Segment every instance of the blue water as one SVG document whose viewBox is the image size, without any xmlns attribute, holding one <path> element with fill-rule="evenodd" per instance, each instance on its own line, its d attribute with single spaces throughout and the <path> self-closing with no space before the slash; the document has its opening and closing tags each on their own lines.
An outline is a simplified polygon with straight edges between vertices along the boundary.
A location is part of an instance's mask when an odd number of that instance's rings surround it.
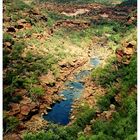
<svg viewBox="0 0 140 140">
<path fill-rule="evenodd" d="M 68 82 L 66 85 L 71 88 L 80 89 L 78 90 L 83 89 L 83 83 L 77 82 Z"/>
<path fill-rule="evenodd" d="M 89 75 L 90 75 L 90 70 L 85 70 L 81 71 L 77 74 L 75 75 L 76 79 L 76 80 L 80 80 Z"/>
<path fill-rule="evenodd" d="M 98 58 L 91 58 L 90 60 L 90 64 L 95 67 L 99 65 L 100 61 L 100 59 Z"/>
<path fill-rule="evenodd" d="M 45 119 L 54 123 L 61 124 L 61 125 L 65 125 L 69 123 L 69 116 L 72 103 L 72 100 L 68 100 L 64 101 L 59 102 L 61 103 L 56 103 L 53 107 L 53 108 L 49 113 L 48 111 L 48 115 L 44 115 L 44 119 Z"/>
<path fill-rule="evenodd" d="M 49 111 L 48 114 L 43 116 L 44 119 L 48 121 L 62 125 L 67 125 L 69 123 L 70 119 L 69 120 L 70 115 L 71 107 L 74 100 L 75 99 L 80 98 L 81 94 L 83 91 L 84 87 L 84 83 L 80 82 L 79 81 L 88 76 L 89 74 L 90 76 L 91 71 L 87 70 L 82 70 L 84 71 L 81 71 L 77 74 L 75 74 L 75 78 L 74 81 L 68 81 L 65 83 L 66 89 L 60 92 L 60 94 L 61 94 L 67 99 L 65 100 L 64 100 L 55 104 L 52 108 L 53 109 Z M 100 61 L 98 58 L 91 58 L 90 60 L 90 64 L 95 67 L 99 65 Z"/>
<path fill-rule="evenodd" d="M 69 118 L 71 107 L 72 104 L 74 99 L 79 98 L 81 94 L 84 87 L 84 84 L 79 82 L 70 82 L 66 83 L 66 84 L 68 88 L 67 89 L 62 91 L 62 92 L 59 93 L 65 96 L 64 97 L 67 99 L 65 101 L 61 101 L 61 102 L 55 104 L 52 108 L 53 109 L 49 111 L 48 114 L 43 116 L 44 118 L 45 119 L 54 123 L 61 124 L 61 125 L 65 125 L 69 123 Z"/>
</svg>

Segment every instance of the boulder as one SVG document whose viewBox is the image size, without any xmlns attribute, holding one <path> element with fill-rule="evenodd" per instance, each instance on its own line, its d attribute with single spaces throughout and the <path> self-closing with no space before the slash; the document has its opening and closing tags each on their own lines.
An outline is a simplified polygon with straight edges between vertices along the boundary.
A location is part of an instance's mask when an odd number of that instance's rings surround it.
<svg viewBox="0 0 140 140">
<path fill-rule="evenodd" d="M 21 114 L 17 114 L 16 116 L 19 120 L 23 120 L 25 117 L 25 116 Z"/>
<path fill-rule="evenodd" d="M 105 116 L 107 120 L 112 118 L 112 112 L 110 111 L 105 111 Z"/>
<path fill-rule="evenodd" d="M 91 130 L 91 125 L 86 125 L 85 130 L 84 128 L 84 133 L 86 133 L 86 134 L 90 132 L 91 132 L 92 128 Z"/>
<path fill-rule="evenodd" d="M 20 101 L 20 104 L 24 105 L 31 104 L 32 100 L 31 102 L 31 99 L 25 96 L 23 96 L 23 100 Z"/>
<path fill-rule="evenodd" d="M 131 47 L 126 47 L 128 48 L 124 48 L 124 53 L 127 55 L 132 55 L 134 53 L 134 49 Z"/>
<path fill-rule="evenodd" d="M 14 133 L 12 134 L 8 134 L 4 136 L 4 140 L 22 140 L 20 136 L 18 134 Z"/>
<path fill-rule="evenodd" d="M 34 102 L 31 102 L 31 104 L 29 106 L 31 110 L 35 109 L 37 106 L 38 105 Z"/>
<path fill-rule="evenodd" d="M 25 105 L 21 106 L 21 112 L 19 112 L 23 115 L 28 115 L 30 111 L 31 111 L 29 106 L 28 105 Z"/>
<path fill-rule="evenodd" d="M 24 19 L 21 19 L 16 22 L 19 24 L 23 24 L 24 22 L 24 24 L 28 22 Z"/>
<path fill-rule="evenodd" d="M 115 101 L 118 103 L 121 103 L 121 95 L 119 94 L 118 93 L 115 97 Z"/>
<path fill-rule="evenodd" d="M 69 118 L 72 120 L 76 117 L 74 115 Z"/>
<path fill-rule="evenodd" d="M 113 112 L 115 110 L 115 106 L 116 105 L 112 104 L 111 103 L 110 108 Z"/>
<path fill-rule="evenodd" d="M 6 17 L 5 15 L 3 19 L 5 23 L 6 22 L 10 22 L 11 21 L 11 17 Z"/>
<path fill-rule="evenodd" d="M 4 42 L 4 46 L 10 48 L 8 49 L 13 49 L 11 48 L 12 44 L 11 42 L 10 42 Z"/>
<path fill-rule="evenodd" d="M 20 111 L 20 104 L 14 103 L 12 103 L 11 105 L 10 103 L 11 110 L 10 114 L 11 113 L 14 115 L 19 113 Z"/>
<path fill-rule="evenodd" d="M 40 109 L 45 109 L 46 107 L 45 103 L 44 105 L 43 103 L 41 106 L 40 104 Z"/>
<path fill-rule="evenodd" d="M 116 57 L 118 62 L 122 62 L 123 57 L 124 53 L 122 49 L 121 51 L 120 49 L 116 51 Z"/>
<path fill-rule="evenodd" d="M 129 44 L 133 45 L 131 46 L 136 46 L 137 44 L 138 43 L 134 40 L 132 41 L 129 42 Z"/>
<path fill-rule="evenodd" d="M 24 23 L 24 28 L 30 29 L 32 26 L 30 23 L 26 23 L 25 25 Z"/>
<path fill-rule="evenodd" d="M 34 8 L 35 9 L 31 10 L 31 13 L 34 15 L 40 15 L 40 10 L 38 8 Z"/>
<path fill-rule="evenodd" d="M 102 18 L 108 18 L 110 16 L 108 14 L 104 13 L 100 15 Z"/>
<path fill-rule="evenodd" d="M 67 62 L 59 62 L 59 66 L 62 68 L 66 68 L 64 67 L 68 68 L 69 66 Z"/>
</svg>

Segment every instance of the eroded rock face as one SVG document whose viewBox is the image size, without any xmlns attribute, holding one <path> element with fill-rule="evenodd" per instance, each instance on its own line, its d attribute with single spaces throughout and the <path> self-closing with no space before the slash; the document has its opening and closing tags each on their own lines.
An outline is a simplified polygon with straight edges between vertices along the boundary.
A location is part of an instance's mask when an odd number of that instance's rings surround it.
<svg viewBox="0 0 140 140">
<path fill-rule="evenodd" d="M 22 106 L 21 107 L 21 112 L 19 112 L 23 115 L 28 115 L 31 110 L 29 106 L 28 105 L 24 105 Z"/>
<path fill-rule="evenodd" d="M 85 9 L 76 9 L 78 10 L 72 13 L 71 11 L 71 13 L 69 12 L 70 13 L 65 12 L 60 13 L 69 17 L 74 16 L 81 15 L 89 12 L 91 10 Z"/>
<path fill-rule="evenodd" d="M 117 61 L 121 63 L 126 64 L 126 65 L 130 63 L 130 59 L 134 53 L 136 48 L 136 41 L 131 41 L 129 42 L 123 42 L 122 45 L 123 47 L 116 50 L 116 53 Z"/>
<path fill-rule="evenodd" d="M 18 103 L 11 103 L 10 106 L 11 109 L 8 113 L 8 115 L 13 116 L 13 115 L 15 116 L 20 120 L 22 120 L 30 118 L 33 114 L 37 113 L 39 108 L 37 103 L 34 102 L 29 98 L 25 96 L 23 96 L 23 100 L 22 100 Z"/>
<path fill-rule="evenodd" d="M 14 134 L 9 134 L 5 136 L 4 135 L 4 140 L 22 140 L 22 139 L 18 134 L 12 133 Z"/>
<path fill-rule="evenodd" d="M 16 115 L 16 114 L 20 113 L 20 105 L 16 103 L 12 103 L 11 105 L 10 103 L 11 110 L 10 114 L 12 115 Z"/>
<path fill-rule="evenodd" d="M 31 99 L 25 96 L 23 96 L 23 100 L 19 102 L 21 103 L 20 104 L 26 105 L 31 103 L 32 102 Z"/>
</svg>

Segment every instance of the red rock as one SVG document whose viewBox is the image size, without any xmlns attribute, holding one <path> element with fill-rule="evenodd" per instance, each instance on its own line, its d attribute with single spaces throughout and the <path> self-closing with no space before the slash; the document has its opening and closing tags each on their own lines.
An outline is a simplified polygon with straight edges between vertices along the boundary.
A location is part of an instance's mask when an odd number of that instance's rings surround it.
<svg viewBox="0 0 140 140">
<path fill-rule="evenodd" d="M 21 137 L 17 134 L 12 134 L 11 139 L 12 140 L 21 140 Z"/>
<path fill-rule="evenodd" d="M 130 18 L 127 22 L 128 25 L 132 24 L 133 22 Z"/>
<path fill-rule="evenodd" d="M 40 109 L 45 109 L 46 107 L 46 105 L 42 104 L 41 106 L 40 104 Z"/>
<path fill-rule="evenodd" d="M 30 106 L 29 104 L 31 110 L 37 107 L 37 104 L 35 102 L 31 102 Z"/>
<path fill-rule="evenodd" d="M 126 47 L 128 48 L 124 48 L 124 53 L 128 55 L 130 55 L 134 53 L 134 49 L 130 47 Z"/>
<path fill-rule="evenodd" d="M 122 57 L 124 53 L 123 54 L 123 50 L 119 49 L 121 50 L 117 50 L 116 53 Z"/>
<path fill-rule="evenodd" d="M 18 127 L 18 130 L 22 130 L 26 129 L 25 125 L 22 123 L 20 123 Z"/>
<path fill-rule="evenodd" d="M 8 134 L 4 136 L 4 140 L 22 140 L 20 136 L 19 135 L 14 133 L 15 134 Z"/>
<path fill-rule="evenodd" d="M 10 114 L 13 115 L 18 114 L 20 111 L 20 105 L 15 103 L 11 103 L 13 104 L 10 104 L 11 108 L 11 110 Z"/>
<path fill-rule="evenodd" d="M 16 89 L 15 92 L 16 95 L 21 95 L 23 98 L 24 96 L 27 92 L 27 90 L 25 89 Z"/>
<path fill-rule="evenodd" d="M 120 62 L 122 61 L 122 56 L 121 56 L 117 54 L 116 57 L 117 57 L 117 61 Z"/>
<path fill-rule="evenodd" d="M 30 111 L 30 107 L 28 105 L 25 105 L 21 106 L 21 114 L 24 115 L 28 115 Z"/>
<path fill-rule="evenodd" d="M 23 96 L 23 100 L 20 101 L 20 104 L 26 105 L 31 103 L 31 99 L 25 96 Z"/>
<path fill-rule="evenodd" d="M 24 115 L 20 114 L 19 113 L 16 117 L 20 120 L 22 120 L 26 117 Z"/>
</svg>

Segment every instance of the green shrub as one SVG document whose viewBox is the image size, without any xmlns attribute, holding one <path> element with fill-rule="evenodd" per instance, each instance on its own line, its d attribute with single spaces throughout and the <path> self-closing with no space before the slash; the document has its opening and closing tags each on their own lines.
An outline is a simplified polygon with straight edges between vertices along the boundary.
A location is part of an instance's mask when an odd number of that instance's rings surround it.
<svg viewBox="0 0 140 140">
<path fill-rule="evenodd" d="M 95 111 L 92 109 L 88 109 L 88 107 L 86 111 L 82 111 L 84 112 L 80 114 L 80 115 L 76 120 L 75 124 L 80 127 L 82 128 L 80 129 L 84 129 L 85 126 L 87 126 L 85 125 L 89 123 L 92 118 L 93 120 L 93 118 L 95 115 Z"/>
<path fill-rule="evenodd" d="M 21 57 L 21 53 L 25 46 L 25 44 L 20 42 L 16 42 L 13 46 L 12 52 L 11 56 L 12 54 L 12 59 L 18 60 L 16 59 L 18 58 L 19 59 Z"/>
<path fill-rule="evenodd" d="M 3 49 L 3 66 L 5 69 L 8 65 L 10 60 L 9 56 L 9 52 L 5 49 Z"/>
<path fill-rule="evenodd" d="M 115 94 L 119 91 L 114 87 L 110 87 L 109 90 L 108 90 L 106 95 L 99 99 L 97 103 L 98 103 L 98 105 L 101 111 L 104 111 L 109 109 L 110 104 L 115 104 L 114 95 L 117 95 Z"/>
<path fill-rule="evenodd" d="M 93 135 L 87 140 L 113 140 L 114 138 L 105 134 L 101 132 L 100 131 L 97 135 Z M 114 140 L 118 140 L 120 139 L 116 139 Z"/>
<path fill-rule="evenodd" d="M 5 117 L 4 120 L 6 123 L 6 132 L 11 132 L 15 130 L 16 130 L 17 126 L 19 125 L 19 121 L 16 117 L 12 116 L 10 117 Z"/>
<path fill-rule="evenodd" d="M 29 93 L 31 97 L 40 97 L 45 94 L 43 93 L 45 92 L 43 88 L 40 86 L 32 86 L 31 88 L 30 86 Z"/>
<path fill-rule="evenodd" d="M 17 73 L 18 72 L 10 70 L 8 71 L 7 72 L 5 76 L 4 74 L 4 83 L 8 85 L 12 84 L 12 83 L 16 77 Z"/>
<path fill-rule="evenodd" d="M 8 34 L 9 33 L 4 33 L 3 36 L 3 42 L 13 42 L 13 38 L 12 35 Z"/>
<path fill-rule="evenodd" d="M 19 10 L 24 10 L 28 8 L 30 8 L 30 6 L 24 3 L 23 0 L 17 0 L 19 1 L 13 0 L 12 3 L 12 7 L 14 11 Z"/>
<path fill-rule="evenodd" d="M 41 131 L 35 134 L 28 133 L 24 135 L 24 140 L 59 140 L 59 136 L 55 134 L 51 131 L 45 132 L 43 131 Z"/>
<path fill-rule="evenodd" d="M 108 64 L 103 68 L 99 67 L 92 71 L 92 76 L 94 81 L 103 86 L 110 86 L 111 85 L 113 81 L 115 81 L 116 78 L 120 76 L 120 75 L 117 74 L 117 70 L 113 67 L 116 66 L 112 63 L 117 63 L 115 61 L 113 62 L 111 62 Z"/>
<path fill-rule="evenodd" d="M 133 134 L 128 136 L 125 140 L 137 140 L 137 133 L 135 133 Z"/>
<path fill-rule="evenodd" d="M 108 38 L 111 40 L 115 42 L 116 43 L 120 43 L 118 42 L 122 39 L 121 38 L 120 34 L 114 34 L 116 35 L 112 35 Z"/>
</svg>

